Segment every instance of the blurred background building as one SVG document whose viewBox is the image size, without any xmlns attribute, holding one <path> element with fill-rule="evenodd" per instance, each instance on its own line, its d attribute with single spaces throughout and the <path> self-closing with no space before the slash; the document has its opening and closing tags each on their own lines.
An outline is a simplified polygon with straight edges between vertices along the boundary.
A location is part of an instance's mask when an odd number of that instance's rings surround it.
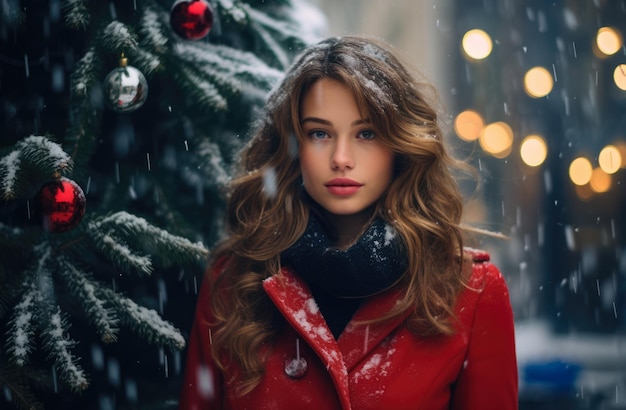
<svg viewBox="0 0 626 410">
<path fill-rule="evenodd" d="M 478 238 L 478 245 L 488 250 L 508 280 L 517 326 L 517 346 L 520 368 L 521 404 L 522 408 L 626 408 L 626 245 L 625 241 L 626 181 L 626 3 L 622 0 L 572 1 L 433 1 L 317 0 L 327 17 L 329 34 L 371 34 L 393 43 L 439 90 L 444 112 L 444 130 L 458 156 L 474 163 L 482 176 L 482 186 L 471 194 L 465 220 L 472 225 L 506 235 L 508 239 Z"/>
</svg>

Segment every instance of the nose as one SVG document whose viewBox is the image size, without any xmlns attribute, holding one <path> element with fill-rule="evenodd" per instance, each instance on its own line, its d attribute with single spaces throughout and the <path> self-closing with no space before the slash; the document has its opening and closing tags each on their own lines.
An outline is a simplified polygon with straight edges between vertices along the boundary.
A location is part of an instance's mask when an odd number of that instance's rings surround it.
<svg viewBox="0 0 626 410">
<path fill-rule="evenodd" d="M 354 155 L 350 141 L 348 138 L 337 138 L 334 146 L 334 150 L 331 157 L 331 168 L 335 170 L 341 170 L 353 168 L 355 163 L 354 160 Z"/>
</svg>

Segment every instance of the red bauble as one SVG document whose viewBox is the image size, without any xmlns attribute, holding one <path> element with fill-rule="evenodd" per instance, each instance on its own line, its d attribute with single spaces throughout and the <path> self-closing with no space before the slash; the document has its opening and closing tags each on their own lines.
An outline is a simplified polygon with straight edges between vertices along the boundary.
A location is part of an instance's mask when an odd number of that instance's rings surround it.
<svg viewBox="0 0 626 410">
<path fill-rule="evenodd" d="M 85 196 L 82 190 L 78 184 L 71 180 L 66 178 L 59 178 L 44 184 L 34 197 L 34 209 L 35 213 L 40 220 L 44 229 L 51 232 L 64 232 L 73 229 L 82 219 L 85 212 L 86 204 Z"/>
<path fill-rule="evenodd" d="M 175 33 L 187 40 L 198 40 L 206 36 L 212 28 L 214 13 L 209 3 L 205 0 L 177 0 L 172 7 L 170 14 L 170 23 Z"/>
</svg>

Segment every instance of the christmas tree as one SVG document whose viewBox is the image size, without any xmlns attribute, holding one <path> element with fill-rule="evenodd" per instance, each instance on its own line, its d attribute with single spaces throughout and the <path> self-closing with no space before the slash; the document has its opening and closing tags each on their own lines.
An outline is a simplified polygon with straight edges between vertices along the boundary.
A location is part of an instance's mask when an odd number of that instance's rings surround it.
<svg viewBox="0 0 626 410">
<path fill-rule="evenodd" d="M 213 243 L 220 237 L 223 206 L 220 188 L 229 177 L 237 153 L 246 141 L 246 132 L 269 91 L 280 78 L 296 52 L 319 37 L 324 20 L 311 5 L 296 0 L 145 0 L 104 2 L 84 0 L 8 0 L 0 3 L 0 125 L 0 323 L 3 339 L 0 354 L 0 384 L 3 390 L 2 408 L 168 408 L 175 405 L 186 333 L 190 328 L 197 290 Z"/>
</svg>

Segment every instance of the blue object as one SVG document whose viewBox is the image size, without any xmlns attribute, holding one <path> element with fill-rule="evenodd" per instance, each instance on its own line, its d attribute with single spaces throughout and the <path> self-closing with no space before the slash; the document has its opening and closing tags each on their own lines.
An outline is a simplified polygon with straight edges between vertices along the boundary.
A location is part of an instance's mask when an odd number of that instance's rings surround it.
<svg viewBox="0 0 626 410">
<path fill-rule="evenodd" d="M 536 388 L 541 388 L 556 393 L 564 393 L 572 390 L 579 374 L 581 370 L 581 366 L 574 363 L 570 363 L 560 360 L 554 360 L 542 362 L 530 362 L 523 366 L 522 376 L 525 383 Z"/>
</svg>

